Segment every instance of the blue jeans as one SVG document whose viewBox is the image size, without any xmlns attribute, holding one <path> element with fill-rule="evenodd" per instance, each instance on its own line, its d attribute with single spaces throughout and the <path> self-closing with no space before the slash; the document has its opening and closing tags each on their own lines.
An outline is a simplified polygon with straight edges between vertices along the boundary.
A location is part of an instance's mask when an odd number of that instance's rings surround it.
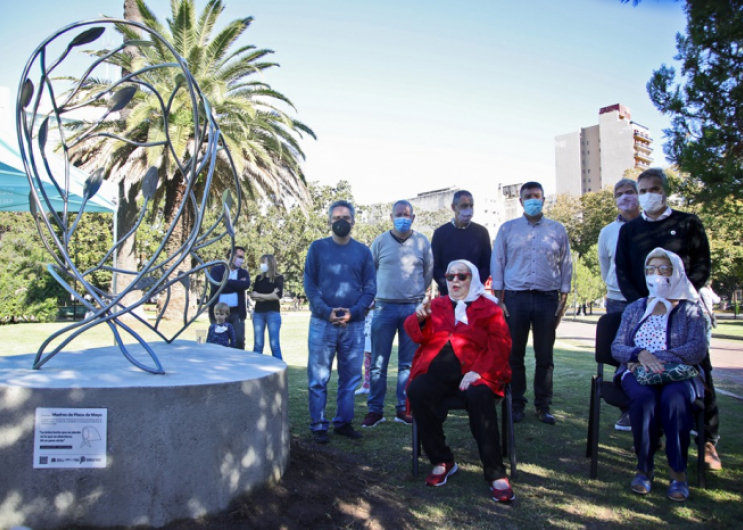
<svg viewBox="0 0 743 530">
<path fill-rule="evenodd" d="M 309 356 L 307 369 L 309 388 L 309 408 L 311 421 L 310 425 L 311 431 L 328 430 L 329 423 L 325 416 L 325 407 L 327 399 L 327 388 L 334 358 L 337 352 L 338 387 L 336 414 L 332 421 L 336 428 L 352 422 L 354 416 L 355 390 L 361 380 L 361 372 L 364 354 L 364 321 L 350 322 L 344 327 L 334 325 L 327 321 L 313 315 L 310 320 L 308 344 Z"/>
<path fill-rule="evenodd" d="M 606 313 L 622 313 L 627 306 L 629 305 L 629 301 L 618 300 L 607 298 L 605 303 Z"/>
<path fill-rule="evenodd" d="M 396 399 L 396 409 L 404 411 L 406 398 L 405 390 L 407 385 L 413 357 L 418 345 L 412 341 L 405 331 L 403 325 L 406 318 L 415 312 L 416 303 L 401 303 L 376 302 L 374 309 L 371 334 L 372 360 L 368 406 L 369 412 L 383 414 L 384 403 L 387 387 L 387 372 L 393 343 L 396 333 L 398 337 L 398 369 Z"/>
<path fill-rule="evenodd" d="M 263 353 L 265 338 L 265 328 L 268 327 L 269 339 L 272 355 L 278 359 L 282 359 L 279 337 L 282 320 L 280 312 L 276 311 L 270 311 L 268 312 L 254 312 L 253 316 L 254 338 L 254 344 L 253 351 L 261 354 Z"/>
</svg>

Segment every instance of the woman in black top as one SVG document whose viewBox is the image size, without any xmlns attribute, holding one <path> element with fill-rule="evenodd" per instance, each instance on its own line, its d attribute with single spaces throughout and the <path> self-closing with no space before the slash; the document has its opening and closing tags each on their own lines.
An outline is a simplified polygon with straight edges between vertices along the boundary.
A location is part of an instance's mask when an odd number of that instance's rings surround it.
<svg viewBox="0 0 743 530">
<path fill-rule="evenodd" d="M 274 357 L 282 360 L 279 337 L 281 324 L 280 305 L 280 300 L 283 295 L 283 276 L 277 273 L 276 263 L 273 255 L 263 255 L 260 259 L 260 274 L 256 277 L 251 297 L 255 304 L 253 317 L 254 335 L 254 346 L 253 351 L 257 353 L 263 353 L 266 326 L 268 326 L 270 347 Z"/>
</svg>

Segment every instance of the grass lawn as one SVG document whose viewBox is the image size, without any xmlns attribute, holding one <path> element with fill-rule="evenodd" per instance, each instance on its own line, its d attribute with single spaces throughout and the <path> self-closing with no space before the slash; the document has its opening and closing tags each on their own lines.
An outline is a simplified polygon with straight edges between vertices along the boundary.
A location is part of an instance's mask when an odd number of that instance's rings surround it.
<svg viewBox="0 0 743 530">
<path fill-rule="evenodd" d="M 628 491 L 634 465 L 631 434 L 613 430 L 618 411 L 604 405 L 601 424 L 599 480 L 588 480 L 589 460 L 584 458 L 590 377 L 596 372 L 592 352 L 579 348 L 555 351 L 555 397 L 553 411 L 558 421 L 556 426 L 541 425 L 532 414 L 515 427 L 519 477 L 513 484 L 518 499 L 511 505 L 499 505 L 491 501 L 482 474 L 476 447 L 465 416 L 458 412 L 451 415 L 444 427 L 461 469 L 444 488 L 426 488 L 423 481 L 430 468 L 426 459 L 421 460 L 421 473 L 416 479 L 411 476 L 411 448 L 409 427 L 392 421 L 396 358 L 391 361 L 385 413 L 388 421 L 371 430 L 364 430 L 364 440 L 354 441 L 332 437 L 329 449 L 361 456 L 366 463 L 384 476 L 390 490 L 395 491 L 406 501 L 420 528 L 655 528 L 666 523 L 678 528 L 742 528 L 743 521 L 743 402 L 720 395 L 721 422 L 723 438 L 719 446 L 724 466 L 724 471 L 707 474 L 708 490 L 696 488 L 696 448 L 693 444 L 689 454 L 691 498 L 686 504 L 676 504 L 666 499 L 667 475 L 664 453 L 657 454 L 655 488 L 649 496 L 639 497 Z M 309 440 L 306 373 L 308 312 L 283 313 L 282 350 L 289 369 L 289 406 L 290 428 L 293 435 Z M 64 326 L 60 324 L 22 324 L 0 327 L 1 355 L 32 353 L 49 333 Z M 101 326 L 77 340 L 76 347 L 111 344 L 110 333 Z M 335 409 L 336 378 L 334 374 L 329 395 L 327 415 L 332 417 Z M 366 397 L 357 399 L 357 427 L 366 411 Z M 527 368 L 531 385 L 534 364 L 532 358 Z M 248 347 L 252 346 L 252 332 L 248 329 Z M 183 338 L 194 339 L 190 329 Z"/>
</svg>

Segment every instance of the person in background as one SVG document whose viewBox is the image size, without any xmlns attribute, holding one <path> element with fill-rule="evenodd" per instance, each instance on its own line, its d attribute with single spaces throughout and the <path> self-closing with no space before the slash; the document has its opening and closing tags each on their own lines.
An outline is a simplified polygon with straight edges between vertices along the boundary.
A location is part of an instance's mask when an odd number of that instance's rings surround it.
<svg viewBox="0 0 743 530">
<path fill-rule="evenodd" d="M 372 306 L 367 312 L 364 322 L 364 361 L 363 366 L 364 372 L 362 384 L 355 392 L 355 396 L 369 394 L 370 387 L 372 346 L 371 348 L 371 329 L 373 317 L 373 303 Z"/>
<path fill-rule="evenodd" d="M 716 328 L 717 326 L 717 320 L 714 311 L 714 305 L 721 303 L 721 299 L 712 289 L 712 280 L 707 280 L 704 285 L 699 291 L 700 296 L 704 307 L 709 317 L 710 321 L 711 327 Z"/>
<path fill-rule="evenodd" d="M 283 276 L 278 273 L 275 259 L 273 255 L 267 254 L 260 257 L 260 273 L 256 276 L 253 290 L 251 297 L 255 304 L 253 314 L 254 342 L 253 352 L 262 354 L 265 340 L 265 330 L 268 326 L 270 348 L 274 358 L 282 359 L 280 344 L 280 330 L 282 322 L 280 311 L 280 300 L 283 295 Z"/>
<path fill-rule="evenodd" d="M 368 247 L 350 237 L 355 220 L 355 210 L 350 202 L 341 200 L 333 202 L 329 209 L 329 226 L 332 231 L 332 237 L 315 240 L 308 249 L 304 272 L 304 289 L 310 303 L 311 315 L 308 340 L 308 370 L 310 425 L 315 443 L 329 443 L 328 428 L 330 423 L 325 417 L 328 384 L 334 359 L 337 352 L 338 385 L 336 414 L 333 420 L 335 434 L 354 439 L 362 438 L 362 434 L 354 429 L 351 422 L 354 416 L 354 390 L 360 383 L 364 344 L 364 317 L 376 294 L 376 277 L 372 256 Z"/>
<path fill-rule="evenodd" d="M 637 182 L 625 178 L 618 181 L 614 187 L 614 197 L 618 211 L 617 218 L 601 230 L 598 241 L 598 254 L 602 278 L 607 288 L 606 313 L 622 312 L 628 304 L 627 300 L 622 294 L 618 284 L 615 268 L 615 258 L 617 242 L 620 228 L 627 222 L 637 218 L 640 214 L 640 210 L 637 189 Z M 615 424 L 615 429 L 621 431 L 630 431 L 631 428 L 628 409 L 622 409 L 620 417 Z"/>
<path fill-rule="evenodd" d="M 451 222 L 445 224 L 436 229 L 432 237 L 431 244 L 434 265 L 433 278 L 438 287 L 439 295 L 447 295 L 447 283 L 444 277 L 448 264 L 455 259 L 466 259 L 476 266 L 483 282 L 486 283 L 490 274 L 491 246 L 490 237 L 486 228 L 472 221 L 474 209 L 474 200 L 472 194 L 465 190 L 459 190 L 454 194 L 451 206 L 454 213 L 454 217 Z"/>
<path fill-rule="evenodd" d="M 230 323 L 226 321 L 230 314 L 230 309 L 228 305 L 223 303 L 217 303 L 214 308 L 215 323 L 211 324 L 208 331 L 206 342 L 208 343 L 217 344 L 231 348 L 235 348 L 236 339 L 236 335 L 233 327 Z"/>
<path fill-rule="evenodd" d="M 534 381 L 534 404 L 539 421 L 548 424 L 555 424 L 556 420 L 550 412 L 553 394 L 553 350 L 557 328 L 563 315 L 572 277 L 572 263 L 568 236 L 565 227 L 559 222 L 546 218 L 542 212 L 545 199 L 542 185 L 537 182 L 526 182 L 520 188 L 520 201 L 524 209 L 524 216 L 502 224 L 495 239 L 491 268 L 493 290 L 497 294 L 511 334 L 512 348 L 510 360 L 513 377 L 513 422 L 523 421 L 526 402 L 526 374 L 524 362 L 526 347 L 530 330 L 533 334 L 533 346 L 536 362 Z"/>
<path fill-rule="evenodd" d="M 247 317 L 247 307 L 246 292 L 251 283 L 249 273 L 242 267 L 245 257 L 245 247 L 235 246 L 233 251 L 228 251 L 229 264 L 229 272 L 227 272 L 225 266 L 220 264 L 213 266 L 209 273 L 212 279 L 211 286 L 212 298 L 218 289 L 226 272 L 229 276 L 224 288 L 217 299 L 213 301 L 209 308 L 210 323 L 215 323 L 214 306 L 218 303 L 225 303 L 230 309 L 230 314 L 227 319 L 234 329 L 236 335 L 236 339 L 234 347 L 241 350 L 245 350 L 245 321 Z"/>
</svg>

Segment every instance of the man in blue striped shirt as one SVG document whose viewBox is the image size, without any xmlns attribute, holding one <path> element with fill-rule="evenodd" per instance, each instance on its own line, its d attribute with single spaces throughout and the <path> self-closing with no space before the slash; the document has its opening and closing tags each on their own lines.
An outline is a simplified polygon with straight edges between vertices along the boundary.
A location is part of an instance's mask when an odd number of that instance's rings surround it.
<svg viewBox="0 0 743 530">
<path fill-rule="evenodd" d="M 513 419 L 517 423 L 524 419 L 526 380 L 524 357 L 530 329 L 532 329 L 536 364 L 534 383 L 534 403 L 539 420 L 548 424 L 555 424 L 555 417 L 550 413 L 553 391 L 553 351 L 556 329 L 563 315 L 572 277 L 572 265 L 569 242 L 565 227 L 560 223 L 544 217 L 542 210 L 545 200 L 543 188 L 538 182 L 527 182 L 520 188 L 520 201 L 524 209 L 524 216 L 507 222 L 500 227 L 495 239 L 491 262 L 492 288 L 498 297 L 512 337 L 510 363 L 512 371 Z"/>
</svg>

